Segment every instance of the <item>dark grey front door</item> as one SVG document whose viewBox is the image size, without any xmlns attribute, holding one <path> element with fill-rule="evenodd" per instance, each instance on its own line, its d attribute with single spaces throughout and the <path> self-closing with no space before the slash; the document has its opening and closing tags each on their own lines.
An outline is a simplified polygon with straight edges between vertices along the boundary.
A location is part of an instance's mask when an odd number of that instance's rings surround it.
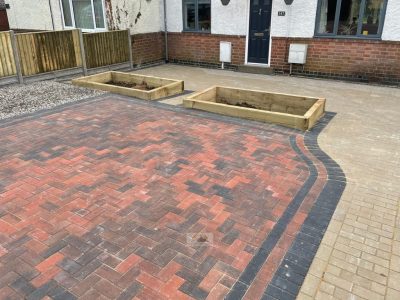
<svg viewBox="0 0 400 300">
<path fill-rule="evenodd" d="M 271 16 L 272 0 L 250 0 L 250 14 L 248 55 L 248 63 L 257 63 L 268 64 L 269 52 L 270 34 Z"/>
</svg>

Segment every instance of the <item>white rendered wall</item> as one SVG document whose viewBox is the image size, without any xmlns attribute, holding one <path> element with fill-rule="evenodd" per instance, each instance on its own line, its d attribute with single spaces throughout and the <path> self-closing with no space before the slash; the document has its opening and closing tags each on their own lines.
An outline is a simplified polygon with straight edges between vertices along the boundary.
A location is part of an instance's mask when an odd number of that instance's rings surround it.
<svg viewBox="0 0 400 300">
<path fill-rule="evenodd" d="M 314 36 L 315 24 L 318 0 L 295 0 L 292 5 L 288 6 L 283 1 L 273 0 L 271 35 L 279 37 L 299 37 L 310 38 Z M 388 0 L 386 15 L 382 36 L 383 41 L 384 40 L 400 41 L 400 0 Z M 278 16 L 278 11 L 284 11 L 287 13 L 285 17 Z"/>
<path fill-rule="evenodd" d="M 284 37 L 288 35 L 296 37 L 312 37 L 314 33 L 315 19 L 318 0 L 296 0 L 291 6 L 287 6 L 283 0 L 273 0 L 271 32 L 273 36 L 282 36 Z M 239 35 L 247 35 L 249 16 L 249 0 L 232 0 L 227 6 L 223 6 L 220 0 L 211 0 L 212 5 L 211 10 L 211 33 L 216 34 Z M 182 0 L 167 0 L 167 8 L 168 30 L 172 32 L 180 32 L 183 30 L 182 9 Z M 282 17 L 278 17 L 278 11 L 286 11 L 286 16 Z"/>
<path fill-rule="evenodd" d="M 310 38 L 314 36 L 316 13 L 318 0 L 295 0 L 291 6 L 287 6 L 283 0 L 273 0 L 271 35 L 279 37 L 303 37 Z M 11 6 L 7 11 L 10 27 L 16 29 L 53 30 L 49 6 L 49 0 L 5 0 Z M 163 0 L 142 0 L 141 17 L 135 25 L 134 20 L 139 9 L 139 0 L 112 0 L 115 19 L 116 7 L 122 7 L 125 2 L 129 14 L 128 18 L 122 17 L 119 25 L 122 29 L 132 24 L 132 33 L 138 33 L 157 32 L 164 29 L 163 20 Z M 215 34 L 240 35 L 246 35 L 248 26 L 248 14 L 249 0 L 231 0 L 228 6 L 223 6 L 220 0 L 211 0 L 212 4 L 211 12 L 212 18 L 211 32 Z M 383 30 L 382 39 L 387 40 L 400 41 L 400 0 L 388 0 L 385 22 Z M 168 31 L 173 32 L 179 32 L 183 31 L 182 8 L 182 0 L 167 0 L 167 9 Z M 55 30 L 62 29 L 62 22 L 60 4 L 59 0 L 51 0 Z M 278 16 L 278 11 L 286 11 L 286 16 L 282 17 Z"/>
<path fill-rule="evenodd" d="M 150 1 L 142 0 L 141 12 L 142 16 L 139 18 L 137 23 L 134 22 L 140 6 L 140 1 L 136 0 L 112 0 L 114 19 L 117 23 L 116 14 L 117 7 L 122 8 L 122 11 L 128 11 L 128 16 L 121 12 L 121 17 L 118 25 L 121 29 L 125 29 L 131 25 L 132 33 L 138 33 L 159 32 L 163 28 L 162 0 L 152 0 Z M 49 0 L 5 0 L 11 6 L 7 11 L 10 27 L 14 29 L 26 29 L 49 30 L 53 30 L 49 5 Z M 60 4 L 60 0 L 50 0 L 52 6 L 55 29 L 58 30 L 63 29 L 63 23 Z M 125 2 L 125 9 L 123 7 Z"/>
<path fill-rule="evenodd" d="M 272 0 L 273 4 L 272 9 L 271 32 L 272 36 L 284 37 L 288 36 L 293 37 L 301 37 L 310 38 L 314 36 L 315 23 L 318 0 L 295 0 L 292 5 L 288 6 L 281 0 Z M 249 0 L 231 0 L 228 6 L 223 6 L 220 0 L 211 0 L 212 5 L 211 10 L 211 33 L 216 34 L 239 35 L 246 35 L 248 28 Z M 140 33 L 157 32 L 164 29 L 163 0 L 153 0 L 149 1 L 143 0 L 141 10 L 142 16 L 135 25 L 134 20 L 139 9 L 139 1 L 125 0 L 112 0 L 114 15 L 117 6 L 122 7 L 125 2 L 128 9 L 129 14 L 127 19 L 121 18 L 121 22 L 120 27 L 125 29 L 127 24 L 132 25 L 132 33 Z M 400 1 L 392 0 L 388 0 L 388 4 L 383 32 L 382 39 L 389 40 L 400 41 Z M 167 12 L 168 30 L 171 32 L 181 32 L 183 28 L 182 5 L 182 0 L 166 0 L 167 4 Z M 59 0 L 52 0 L 54 18 L 56 29 L 60 29 L 62 23 L 59 6 Z M 47 18 L 31 18 L 31 21 L 24 18 L 19 18 L 21 23 L 35 23 L 39 20 L 47 25 L 45 29 L 51 29 L 51 23 L 50 14 Z M 28 3 L 35 8 L 41 7 L 38 5 L 32 5 L 32 0 L 7 0 L 10 2 L 18 2 L 23 8 L 27 7 L 27 5 L 21 5 L 22 2 Z M 42 10 L 45 12 L 48 6 L 44 4 L 49 0 L 36 0 L 44 3 Z M 278 11 L 286 11 L 286 16 L 282 17 L 278 16 Z"/>
<path fill-rule="evenodd" d="M 6 3 L 10 4 L 10 9 L 7 9 L 7 13 L 10 26 L 10 28 L 15 29 L 22 29 L 53 30 L 53 28 L 49 4 L 49 0 L 5 0 Z M 55 29 L 57 30 L 62 29 L 62 24 L 61 13 L 59 5 L 59 0 L 50 0 L 52 6 Z"/>
<path fill-rule="evenodd" d="M 211 0 L 211 33 L 215 34 L 236 35 L 246 35 L 248 26 L 248 1 L 244 0 L 239 1 L 237 0 L 231 0 L 227 6 L 223 6 L 220 0 Z"/>
<path fill-rule="evenodd" d="M 231 0 L 228 6 L 223 6 L 220 0 L 211 0 L 211 33 L 214 34 L 237 35 L 246 35 L 248 23 L 248 0 Z M 167 24 L 169 32 L 182 32 L 183 28 L 183 23 L 182 0 L 167 0 Z"/>
<path fill-rule="evenodd" d="M 163 9 L 162 11 L 163 1 L 161 0 L 153 0 L 149 1 L 143 0 L 142 1 L 136 0 L 112 0 L 111 2 L 113 9 L 114 20 L 120 29 L 125 29 L 130 26 L 132 34 L 158 32 L 162 30 L 163 26 Z M 135 25 L 135 19 L 139 10 L 140 8 L 141 16 Z M 117 17 L 117 9 L 123 10 L 120 14 L 120 22 L 118 22 Z M 129 12 L 127 18 L 124 13 L 125 11 Z M 141 1 L 141 7 L 139 6 Z"/>
<path fill-rule="evenodd" d="M 273 0 L 271 28 L 271 35 L 278 37 L 303 37 L 308 38 L 314 36 L 314 32 L 318 0 L 295 0 L 292 5 L 289 6 L 285 4 L 283 0 Z M 286 11 L 286 16 L 278 16 L 278 11 Z"/>
<path fill-rule="evenodd" d="M 182 0 L 167 0 L 167 23 L 168 31 L 171 32 L 181 32 L 183 29 L 183 25 L 182 4 Z"/>
<path fill-rule="evenodd" d="M 314 33 L 315 20 L 317 4 L 317 0 L 296 0 L 291 6 L 287 6 L 283 0 L 273 0 L 271 32 L 273 36 L 286 36 L 289 32 L 291 36 L 302 37 L 312 37 Z M 249 0 L 232 0 L 227 6 L 223 6 L 220 0 L 211 0 L 212 4 L 211 11 L 211 33 L 217 34 L 238 35 L 247 35 L 249 16 Z M 183 30 L 182 9 L 182 0 L 167 0 L 167 8 L 168 30 L 172 32 L 180 32 Z M 278 11 L 286 11 L 286 16 L 282 17 L 278 17 Z"/>
<path fill-rule="evenodd" d="M 400 41 L 400 1 L 398 0 L 388 0 L 387 8 L 384 26 L 382 36 L 382 40 Z"/>
</svg>

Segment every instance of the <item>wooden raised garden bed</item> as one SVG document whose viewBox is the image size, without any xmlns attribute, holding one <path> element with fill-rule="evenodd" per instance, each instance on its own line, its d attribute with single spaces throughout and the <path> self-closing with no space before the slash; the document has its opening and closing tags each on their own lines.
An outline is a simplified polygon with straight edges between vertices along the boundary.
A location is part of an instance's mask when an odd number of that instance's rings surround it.
<svg viewBox="0 0 400 300">
<path fill-rule="evenodd" d="M 197 109 L 225 115 L 272 123 L 303 130 L 308 130 L 312 128 L 325 111 L 325 99 L 319 98 L 275 93 L 218 86 L 214 86 L 204 91 L 196 93 L 183 100 L 184 107 Z"/>
<path fill-rule="evenodd" d="M 184 82 L 182 81 L 162 78 L 142 75 L 129 73 L 111 71 L 98 74 L 79 78 L 72 81 L 73 84 L 84 87 L 102 90 L 133 97 L 146 100 L 156 100 L 165 97 L 182 93 L 184 90 Z"/>
</svg>

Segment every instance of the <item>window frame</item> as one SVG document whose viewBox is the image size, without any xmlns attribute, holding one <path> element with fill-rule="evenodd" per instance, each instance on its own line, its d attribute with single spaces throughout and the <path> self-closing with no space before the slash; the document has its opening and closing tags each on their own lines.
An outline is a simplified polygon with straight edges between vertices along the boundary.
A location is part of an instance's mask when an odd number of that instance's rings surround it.
<svg viewBox="0 0 400 300">
<path fill-rule="evenodd" d="M 182 31 L 184 32 L 188 32 L 203 33 L 207 34 L 211 33 L 211 29 L 212 11 L 211 7 L 212 5 L 212 0 L 210 0 L 210 30 L 201 30 L 199 27 L 199 20 L 198 16 L 199 0 L 193 0 L 195 4 L 195 29 L 185 28 L 185 14 L 184 5 L 187 0 L 182 0 Z"/>
<path fill-rule="evenodd" d="M 103 12 L 104 28 L 97 28 L 96 23 L 96 19 L 94 7 L 94 0 L 89 0 L 91 1 L 91 5 L 94 28 L 93 29 L 81 28 L 82 32 L 101 32 L 108 31 L 107 24 L 106 14 L 105 9 L 106 8 L 104 0 L 101 0 L 102 8 Z M 72 2 L 72 0 L 68 0 L 68 1 L 70 8 L 71 18 L 72 22 L 72 26 L 68 26 L 65 24 L 65 20 L 63 6 L 62 0 L 59 0 L 62 19 L 64 29 L 79 29 L 76 27 L 74 9 Z"/>
<path fill-rule="evenodd" d="M 341 4 L 343 0 L 337 0 L 335 16 L 333 33 L 318 33 L 318 29 L 321 17 L 321 13 L 320 12 L 323 0 L 318 0 L 315 25 L 314 36 L 319 37 L 341 39 L 381 39 L 382 34 L 385 21 L 388 0 L 384 0 L 383 7 L 380 16 L 380 21 L 377 34 L 371 35 L 363 35 L 361 31 L 362 31 L 362 21 L 359 21 L 364 17 L 366 2 L 369 0 L 361 0 L 359 15 L 360 16 L 357 26 L 357 31 L 356 35 L 338 35 L 339 20 L 340 18 Z"/>
</svg>

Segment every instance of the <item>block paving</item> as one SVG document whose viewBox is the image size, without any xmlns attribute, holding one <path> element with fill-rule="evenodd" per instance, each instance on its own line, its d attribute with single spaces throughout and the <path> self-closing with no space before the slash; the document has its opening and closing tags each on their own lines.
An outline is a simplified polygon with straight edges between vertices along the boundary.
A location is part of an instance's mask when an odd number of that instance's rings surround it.
<svg viewBox="0 0 400 300">
<path fill-rule="evenodd" d="M 276 76 L 263 76 L 179 66 L 170 64 L 139 71 L 144 74 L 150 74 L 167 77 L 172 75 L 184 80 L 187 88 L 193 90 L 201 90 L 216 83 L 221 85 L 263 90 L 271 92 L 321 96 L 327 98 L 327 111 L 338 113 L 317 137 L 320 147 L 336 160 L 346 175 L 346 187 L 301 289 L 298 299 L 400 299 L 400 263 L 399 259 L 400 225 L 400 151 L 400 124 L 397 120 L 400 109 L 400 90 L 372 84 L 357 84 L 337 81 L 317 80 L 296 77 Z M 168 99 L 164 103 L 180 104 L 182 100 Z"/>
<path fill-rule="evenodd" d="M 0 299 L 78 299 L 257 299 L 294 299 L 298 293 L 345 185 L 345 178 L 339 167 L 319 149 L 316 139 L 319 129 L 306 134 L 282 127 L 234 119 L 147 103 L 116 96 L 105 96 L 26 117 L 0 123 L 0 274 Z M 343 248 L 337 255 L 339 264 L 346 260 L 349 240 L 346 235 L 355 230 L 365 230 L 362 219 L 354 221 L 342 235 Z M 364 266 L 366 272 L 373 268 L 380 268 L 380 273 L 390 272 L 382 250 L 382 262 Z M 345 291 L 348 286 L 346 274 L 333 271 L 329 275 L 334 281 L 341 280 Z M 361 249 L 368 250 L 368 245 L 360 244 Z M 321 124 L 329 121 L 329 115 Z M 384 250 L 383 240 L 379 247 Z"/>
</svg>

